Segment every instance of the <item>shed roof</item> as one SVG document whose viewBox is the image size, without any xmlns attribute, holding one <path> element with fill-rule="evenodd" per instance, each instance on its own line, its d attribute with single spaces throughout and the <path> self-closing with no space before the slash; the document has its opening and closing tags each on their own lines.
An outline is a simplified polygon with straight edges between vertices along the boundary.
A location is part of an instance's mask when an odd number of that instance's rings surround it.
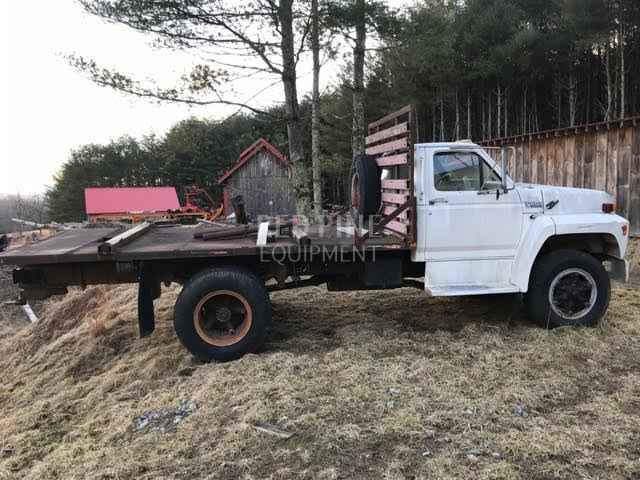
<svg viewBox="0 0 640 480">
<path fill-rule="evenodd" d="M 180 208 L 180 206 L 175 187 L 115 187 L 99 188 L 85 188 L 85 209 L 87 214 L 101 214 L 166 211 Z"/>
<path fill-rule="evenodd" d="M 250 160 L 256 156 L 260 151 L 265 150 L 270 153 L 279 161 L 288 164 L 286 157 L 273 145 L 263 138 L 260 138 L 255 142 L 243 151 L 241 153 L 239 159 L 218 181 L 219 184 L 222 184 Z"/>
</svg>

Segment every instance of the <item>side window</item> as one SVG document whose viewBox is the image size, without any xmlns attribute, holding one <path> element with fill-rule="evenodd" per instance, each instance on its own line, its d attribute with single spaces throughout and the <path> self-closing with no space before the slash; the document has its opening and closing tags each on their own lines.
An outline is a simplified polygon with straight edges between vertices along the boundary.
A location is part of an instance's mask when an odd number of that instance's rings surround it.
<svg viewBox="0 0 640 480">
<path fill-rule="evenodd" d="M 440 191 L 461 191 L 480 190 L 480 157 L 471 152 L 443 152 L 437 153 L 434 157 L 434 184 L 436 189 Z"/>
<path fill-rule="evenodd" d="M 441 152 L 434 155 L 434 183 L 436 190 L 443 191 L 477 191 L 497 188 L 501 182 L 500 178 L 484 161 L 480 156 L 473 152 Z"/>
<path fill-rule="evenodd" d="M 482 181 L 481 190 L 494 190 L 500 187 L 502 182 L 500 176 L 482 159 Z"/>
</svg>

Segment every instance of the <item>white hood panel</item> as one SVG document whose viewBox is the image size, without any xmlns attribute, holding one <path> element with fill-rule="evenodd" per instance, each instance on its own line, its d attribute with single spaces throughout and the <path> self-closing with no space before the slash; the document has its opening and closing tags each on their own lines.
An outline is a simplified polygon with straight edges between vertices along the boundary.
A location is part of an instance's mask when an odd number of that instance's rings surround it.
<svg viewBox="0 0 640 480">
<path fill-rule="evenodd" d="M 569 214 L 602 213 L 602 203 L 615 203 L 615 199 L 609 194 L 602 191 L 579 188 L 550 186 L 546 185 L 524 184 L 518 184 L 517 187 L 527 212 L 532 211 L 530 207 L 534 205 L 536 200 L 541 201 L 544 206 L 544 213 L 551 215 Z M 552 202 L 558 202 L 549 209 L 548 206 L 552 206 Z"/>
</svg>

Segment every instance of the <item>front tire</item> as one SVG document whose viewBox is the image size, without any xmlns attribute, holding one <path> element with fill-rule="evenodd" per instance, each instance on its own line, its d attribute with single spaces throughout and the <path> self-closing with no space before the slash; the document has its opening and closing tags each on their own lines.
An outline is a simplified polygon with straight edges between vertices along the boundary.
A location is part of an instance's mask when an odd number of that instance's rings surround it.
<svg viewBox="0 0 640 480">
<path fill-rule="evenodd" d="M 186 283 L 175 304 L 174 326 L 177 335 L 183 345 L 196 357 L 204 361 L 227 361 L 237 359 L 247 353 L 254 352 L 262 346 L 266 338 L 271 322 L 271 309 L 269 297 L 262 281 L 250 271 L 238 268 L 213 268 L 197 274 Z"/>
<path fill-rule="evenodd" d="M 556 250 L 545 255 L 535 262 L 530 281 L 529 290 L 524 298 L 528 315 L 536 323 L 546 328 L 554 328 L 564 326 L 595 326 L 606 312 L 610 298 L 610 279 L 601 262 L 587 253 L 573 250 Z"/>
</svg>

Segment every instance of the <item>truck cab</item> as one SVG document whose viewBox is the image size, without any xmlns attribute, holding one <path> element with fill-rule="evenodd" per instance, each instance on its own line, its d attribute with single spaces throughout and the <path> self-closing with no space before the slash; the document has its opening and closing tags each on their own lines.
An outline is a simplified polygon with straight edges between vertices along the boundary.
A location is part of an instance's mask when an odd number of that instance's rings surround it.
<svg viewBox="0 0 640 480">
<path fill-rule="evenodd" d="M 443 296 L 503 293 L 529 293 L 540 262 L 556 251 L 565 251 L 565 256 L 588 256 L 606 267 L 608 276 L 621 281 L 626 281 L 628 268 L 624 257 L 628 242 L 629 222 L 615 213 L 614 198 L 605 192 L 585 189 L 514 183 L 506 171 L 506 151 L 502 151 L 502 162 L 496 162 L 486 149 L 470 142 L 416 144 L 414 148 L 414 167 L 416 214 L 416 243 L 412 253 L 412 261 L 425 263 L 425 289 L 429 295 Z M 597 275 L 569 262 L 566 269 L 558 272 L 548 281 L 556 283 L 554 288 L 571 281 L 570 290 L 582 285 L 589 304 L 594 302 L 591 291 L 598 295 Z M 599 294 L 608 298 L 608 290 Z M 552 298 L 555 292 L 547 292 Z"/>
</svg>

